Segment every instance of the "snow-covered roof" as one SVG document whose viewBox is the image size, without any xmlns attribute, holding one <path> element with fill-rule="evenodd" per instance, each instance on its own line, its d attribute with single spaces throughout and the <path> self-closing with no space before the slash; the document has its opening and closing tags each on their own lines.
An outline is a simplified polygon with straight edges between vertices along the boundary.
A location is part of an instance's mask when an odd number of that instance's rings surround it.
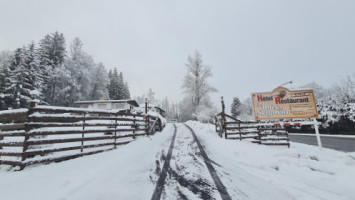
<svg viewBox="0 0 355 200">
<path fill-rule="evenodd" d="M 160 110 L 160 111 L 165 112 L 165 110 L 164 110 L 158 106 L 151 105 L 153 106 L 148 106 L 148 108 L 154 108 Z"/>
<path fill-rule="evenodd" d="M 124 100 L 99 100 L 83 101 L 77 101 L 73 103 L 76 104 L 85 104 L 102 103 L 127 103 L 135 107 L 139 107 L 138 103 L 134 100 L 128 99 Z"/>
</svg>

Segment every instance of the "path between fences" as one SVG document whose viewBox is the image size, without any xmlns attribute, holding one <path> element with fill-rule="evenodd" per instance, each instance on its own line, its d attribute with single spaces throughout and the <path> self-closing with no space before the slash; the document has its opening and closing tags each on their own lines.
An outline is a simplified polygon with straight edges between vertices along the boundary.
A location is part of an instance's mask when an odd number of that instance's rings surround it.
<svg viewBox="0 0 355 200">
<path fill-rule="evenodd" d="M 213 199 L 217 198 L 218 193 L 222 200 L 230 200 L 231 198 L 213 166 L 211 161 L 205 151 L 193 129 L 187 125 L 183 126 L 179 123 L 178 128 L 174 123 L 174 132 L 166 159 L 158 179 L 156 187 L 151 199 L 154 200 L 164 199 L 176 198 L 181 199 L 187 199 L 190 194 L 186 194 L 186 192 L 195 194 L 195 198 L 204 199 Z M 205 175 L 209 173 L 209 177 Z M 188 149 L 186 154 L 186 148 Z"/>
</svg>

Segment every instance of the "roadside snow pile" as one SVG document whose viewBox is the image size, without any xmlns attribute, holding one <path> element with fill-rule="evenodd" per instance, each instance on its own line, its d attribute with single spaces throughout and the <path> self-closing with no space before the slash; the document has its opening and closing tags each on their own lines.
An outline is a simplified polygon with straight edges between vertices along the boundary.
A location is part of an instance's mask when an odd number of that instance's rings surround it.
<svg viewBox="0 0 355 200">
<path fill-rule="evenodd" d="M 351 154 L 327 149 L 319 150 L 318 147 L 296 143 L 291 143 L 291 148 L 276 146 L 268 146 L 258 145 L 245 141 L 238 141 L 221 139 L 216 133 L 213 125 L 202 124 L 195 122 L 186 122 L 192 127 L 203 144 L 210 159 L 216 163 L 215 167 L 233 199 L 338 199 L 355 199 L 354 181 L 355 179 L 355 154 Z"/>
</svg>

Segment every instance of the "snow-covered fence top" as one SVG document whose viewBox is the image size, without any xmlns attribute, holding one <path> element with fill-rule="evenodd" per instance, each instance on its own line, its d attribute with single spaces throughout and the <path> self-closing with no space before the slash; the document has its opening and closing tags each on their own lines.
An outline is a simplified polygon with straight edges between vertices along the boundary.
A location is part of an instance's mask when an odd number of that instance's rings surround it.
<svg viewBox="0 0 355 200">
<path fill-rule="evenodd" d="M 157 131 L 161 131 L 162 127 L 162 122 L 160 118 L 148 115 L 146 116 L 129 113 L 125 111 L 113 111 L 73 108 L 45 106 L 37 106 L 27 109 L 20 109 L 0 112 L 0 164 L 18 166 L 21 168 L 33 164 L 55 162 L 115 149 L 117 145 L 127 144 L 132 141 L 138 136 L 153 134 Z"/>
<path fill-rule="evenodd" d="M 218 133 L 221 138 L 224 134 L 225 139 L 237 139 L 241 140 L 246 139 L 251 140 L 251 142 L 260 144 L 269 145 L 285 145 L 290 146 L 288 135 L 288 133 L 284 126 L 282 126 L 272 123 L 262 123 L 255 121 L 243 121 L 226 114 L 222 111 L 223 112 L 217 114 L 215 117 L 216 132 Z"/>
</svg>

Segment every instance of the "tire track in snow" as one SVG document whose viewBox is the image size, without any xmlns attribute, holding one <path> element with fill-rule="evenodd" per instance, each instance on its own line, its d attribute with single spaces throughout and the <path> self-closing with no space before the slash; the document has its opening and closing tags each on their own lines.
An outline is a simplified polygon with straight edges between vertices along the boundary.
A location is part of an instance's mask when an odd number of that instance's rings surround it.
<svg viewBox="0 0 355 200">
<path fill-rule="evenodd" d="M 198 146 L 205 163 L 212 178 L 223 200 L 231 200 L 231 198 L 222 182 L 218 176 L 218 175 L 212 164 L 210 159 L 209 159 L 200 142 L 197 137 L 192 128 L 185 124 L 184 124 L 191 132 L 194 138 L 194 139 Z"/>
<path fill-rule="evenodd" d="M 172 153 L 175 141 L 177 129 L 175 124 L 173 124 L 174 126 L 174 133 L 169 149 L 167 156 L 167 157 L 164 163 L 163 168 L 160 174 L 156 187 L 152 197 L 152 200 L 159 200 L 161 196 L 162 192 L 164 188 L 164 183 L 167 175 L 168 169 L 172 155 Z"/>
<path fill-rule="evenodd" d="M 231 198 L 218 176 L 212 165 L 212 161 L 209 159 L 200 142 L 191 128 L 187 126 L 181 130 L 174 123 L 174 135 L 170 146 L 169 151 L 162 170 L 158 179 L 156 187 L 151 200 L 168 199 L 180 199 L 185 200 L 198 198 L 206 200 L 211 199 L 215 199 L 230 200 Z"/>
</svg>

